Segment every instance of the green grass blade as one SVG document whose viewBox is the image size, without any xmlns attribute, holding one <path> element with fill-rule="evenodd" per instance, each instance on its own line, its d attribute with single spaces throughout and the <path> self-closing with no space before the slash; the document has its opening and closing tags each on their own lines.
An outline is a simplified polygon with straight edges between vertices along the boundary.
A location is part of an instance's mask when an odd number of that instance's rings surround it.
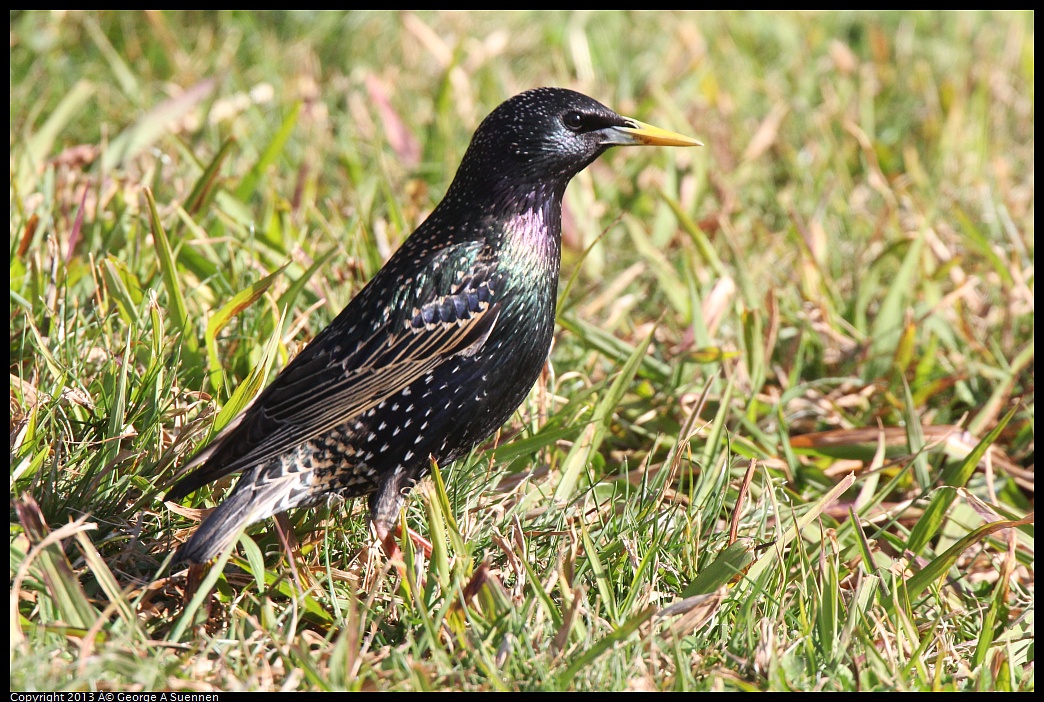
<svg viewBox="0 0 1044 702">
<path fill-rule="evenodd" d="M 205 209 L 213 200 L 217 187 L 218 178 L 223 164 L 231 153 L 236 143 L 233 138 L 228 138 L 224 142 L 218 152 L 208 165 L 195 184 L 184 204 L 184 210 L 191 216 Z"/>
<path fill-rule="evenodd" d="M 579 671 L 617 644 L 625 640 L 654 615 L 658 609 L 654 606 L 650 606 L 636 614 L 619 627 L 582 653 L 567 669 L 556 678 L 556 688 L 562 690 L 567 689 L 573 679 Z"/>
<path fill-rule="evenodd" d="M 933 560 L 925 567 L 913 575 L 906 583 L 906 590 L 911 598 L 916 597 L 933 582 L 945 576 L 949 569 L 955 565 L 959 556 L 968 548 L 989 535 L 1004 529 L 1014 528 L 1033 523 L 1035 517 L 1031 514 L 1019 520 L 1000 520 L 984 524 L 970 532 Z"/>
<path fill-rule="evenodd" d="M 781 538 L 774 543 L 772 548 L 750 568 L 747 579 L 757 582 L 764 570 L 781 556 L 784 549 L 810 524 L 829 506 L 855 483 L 855 474 L 849 474 L 823 495 L 820 499 L 809 505 L 804 513 L 800 516 L 786 529 Z"/>
<path fill-rule="evenodd" d="M 943 472 L 941 479 L 944 487 L 934 491 L 928 505 L 911 531 L 906 547 L 912 554 L 920 554 L 925 545 L 938 534 L 956 494 L 952 488 L 963 487 L 970 478 L 976 467 L 1013 417 L 1019 408 L 1015 407 L 1010 410 L 1006 416 L 999 421 L 996 427 L 979 442 L 963 461 L 951 463 Z"/>
<path fill-rule="evenodd" d="M 236 316 L 256 302 L 274 283 L 290 264 L 288 262 L 272 273 L 235 294 L 228 302 L 220 307 L 210 318 L 204 335 L 208 358 L 211 383 L 216 395 L 220 393 L 224 385 L 224 365 L 219 354 L 217 336 Z M 278 338 L 281 326 L 276 328 L 275 337 Z"/>
<path fill-rule="evenodd" d="M 256 162 L 244 177 L 234 191 L 235 199 L 245 203 L 255 191 L 258 184 L 266 171 L 276 160 L 285 147 L 287 141 L 292 133 L 301 110 L 301 103 L 297 103 L 291 110 L 272 139 L 267 145 Z"/>
<path fill-rule="evenodd" d="M 143 293 L 137 280 L 126 264 L 112 257 L 106 257 L 100 265 L 107 292 L 111 297 L 125 323 L 129 326 L 136 326 L 139 322 L 138 308 L 143 298 Z"/>
<path fill-rule="evenodd" d="M 697 224 L 687 213 L 683 211 L 679 202 L 665 193 L 660 194 L 677 218 L 683 229 L 691 238 L 704 264 L 708 265 L 714 272 L 717 277 L 728 277 L 728 272 L 707 236 Z"/>
<path fill-rule="evenodd" d="M 634 354 L 635 348 L 629 344 L 600 329 L 596 325 L 568 315 L 563 315 L 558 320 L 562 327 L 579 337 L 583 343 L 617 363 L 624 363 Z M 673 376 L 673 369 L 667 364 L 650 356 L 643 356 L 640 360 L 638 374 L 658 384 L 668 381 Z"/>
<path fill-rule="evenodd" d="M 597 589 L 607 609 L 607 613 L 611 621 L 616 621 L 618 614 L 617 604 L 608 575 L 599 555 L 599 551 L 592 539 L 586 524 L 580 523 L 581 538 L 585 548 L 585 553 L 593 575 Z"/>
<path fill-rule="evenodd" d="M 276 304 L 277 308 L 281 310 L 292 310 L 298 298 L 316 272 L 320 271 L 336 252 L 336 250 L 331 250 L 316 259 L 310 267 L 306 270 L 304 274 L 291 282 L 286 291 L 277 299 Z"/>
<path fill-rule="evenodd" d="M 869 375 L 863 375 L 868 381 L 884 376 L 892 362 L 904 325 L 905 312 L 913 291 L 917 288 L 916 279 L 919 274 L 924 243 L 924 235 L 919 235 L 910 243 L 896 276 L 890 280 L 879 310 L 871 326 L 870 336 L 872 340 L 871 351 L 872 358 L 868 364 Z"/>
<path fill-rule="evenodd" d="M 131 633 L 136 640 L 144 642 L 147 638 L 141 630 L 133 605 L 127 598 L 114 575 L 99 552 L 84 531 L 78 531 L 75 536 L 88 567 L 94 575 L 99 585 L 115 608 L 127 630 Z"/>
<path fill-rule="evenodd" d="M 899 379 L 903 389 L 904 413 L 905 426 L 909 451 L 913 457 L 913 472 L 919 486 L 923 489 L 927 489 L 932 483 L 925 446 L 924 433 L 920 417 L 914 404 L 913 396 L 905 377 L 900 374 Z"/>
<path fill-rule="evenodd" d="M 168 311 L 176 330 L 183 333 L 184 343 L 191 349 L 198 348 L 198 343 L 188 327 L 188 312 L 182 292 L 174 255 L 159 216 L 154 197 L 150 188 L 146 187 L 143 190 L 148 206 L 153 237 L 161 274 L 168 297 Z"/>
<path fill-rule="evenodd" d="M 17 184 L 17 192 L 25 194 L 29 192 L 35 187 L 47 157 L 62 130 L 79 115 L 87 102 L 95 93 L 94 85 L 86 80 L 80 80 L 67 92 L 39 129 L 28 138 L 24 150 L 17 159 L 17 165 L 14 169 L 13 179 Z"/>
<path fill-rule="evenodd" d="M 156 106 L 112 140 L 102 157 L 101 166 L 103 172 L 107 172 L 118 166 L 126 163 L 157 142 L 169 129 L 171 125 L 195 108 L 214 90 L 216 83 L 215 79 L 204 79 L 178 95 Z"/>
<path fill-rule="evenodd" d="M 721 551 L 710 564 L 702 568 L 697 576 L 679 595 L 680 600 L 699 595 L 709 595 L 748 570 L 755 559 L 755 548 L 756 544 L 753 539 L 741 538 Z"/>
<path fill-rule="evenodd" d="M 24 495 L 15 501 L 15 509 L 22 526 L 34 547 L 20 566 L 15 580 L 20 583 L 30 566 L 38 571 L 46 587 L 50 601 L 63 623 L 86 630 L 93 624 L 98 615 L 88 598 L 61 546 L 62 540 L 83 529 L 96 529 L 94 524 L 84 524 L 87 515 L 54 531 L 49 529 L 38 506 L 31 496 Z M 35 556 L 37 563 L 31 563 L 27 560 Z"/>
<path fill-rule="evenodd" d="M 613 413 L 630 385 L 653 338 L 653 331 L 646 337 L 633 351 L 607 391 L 596 405 L 591 422 L 567 455 L 562 464 L 560 480 L 554 491 L 554 502 L 563 503 L 570 501 L 581 472 L 587 464 L 590 458 L 598 449 L 612 421 Z"/>
<path fill-rule="evenodd" d="M 217 433 L 250 404 L 264 387 L 272 365 L 275 359 L 280 341 L 280 336 L 278 330 L 282 328 L 283 317 L 281 316 L 276 328 L 264 349 L 262 356 L 252 371 L 236 388 L 218 414 L 214 421 L 211 435 Z"/>
<path fill-rule="evenodd" d="M 222 576 L 225 566 L 236 549 L 238 539 L 234 539 L 214 562 L 209 565 L 207 573 L 190 601 L 183 611 L 166 638 L 167 642 L 178 642 L 182 640 L 186 630 L 194 624 L 196 614 L 208 598 L 218 580 Z M 239 533 L 242 535 L 242 528 Z"/>
</svg>

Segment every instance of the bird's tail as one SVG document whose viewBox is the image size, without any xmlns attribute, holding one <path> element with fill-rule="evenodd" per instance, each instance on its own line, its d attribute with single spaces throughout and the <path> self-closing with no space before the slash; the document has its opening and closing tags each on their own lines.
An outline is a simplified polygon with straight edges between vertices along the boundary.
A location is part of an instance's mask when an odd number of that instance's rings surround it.
<svg viewBox="0 0 1044 702">
<path fill-rule="evenodd" d="M 179 549 L 174 562 L 205 563 L 220 555 L 239 535 L 243 528 L 285 510 L 290 506 L 285 501 L 288 492 L 294 484 L 286 479 L 270 481 L 259 485 L 246 473 L 229 496 L 213 510 L 187 542 Z"/>
</svg>

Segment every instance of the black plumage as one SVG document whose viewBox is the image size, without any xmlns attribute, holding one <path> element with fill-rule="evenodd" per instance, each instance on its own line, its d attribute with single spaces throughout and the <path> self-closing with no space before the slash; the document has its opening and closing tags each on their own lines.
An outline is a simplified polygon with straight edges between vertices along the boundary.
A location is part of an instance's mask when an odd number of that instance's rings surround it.
<svg viewBox="0 0 1044 702">
<path fill-rule="evenodd" d="M 444 199 L 345 309 L 283 370 L 256 400 L 187 464 L 192 471 L 166 495 L 175 502 L 205 484 L 235 472 L 243 472 L 236 486 L 179 551 L 178 560 L 203 563 L 219 554 L 243 527 L 293 507 L 313 505 L 334 492 L 347 497 L 368 495 L 372 520 L 387 551 L 394 549 L 393 532 L 405 494 L 429 469 L 431 456 L 444 465 L 465 454 L 503 424 L 527 396 L 547 357 L 553 334 L 560 256 L 562 198 L 569 180 L 612 145 L 698 145 L 697 141 L 622 117 L 589 97 L 566 89 L 542 88 L 521 93 L 500 105 L 480 124 Z"/>
</svg>

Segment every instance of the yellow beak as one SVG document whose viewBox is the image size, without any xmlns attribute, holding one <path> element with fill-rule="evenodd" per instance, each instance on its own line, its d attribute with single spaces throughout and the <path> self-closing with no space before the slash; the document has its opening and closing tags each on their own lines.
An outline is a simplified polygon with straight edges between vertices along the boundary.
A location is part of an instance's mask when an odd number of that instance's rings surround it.
<svg viewBox="0 0 1044 702">
<path fill-rule="evenodd" d="M 604 143 L 619 145 L 679 146 L 683 147 L 702 146 L 702 142 L 687 136 L 647 124 L 631 118 L 626 118 L 631 125 L 626 127 L 613 127 L 604 131 L 609 133 L 610 139 Z"/>
</svg>

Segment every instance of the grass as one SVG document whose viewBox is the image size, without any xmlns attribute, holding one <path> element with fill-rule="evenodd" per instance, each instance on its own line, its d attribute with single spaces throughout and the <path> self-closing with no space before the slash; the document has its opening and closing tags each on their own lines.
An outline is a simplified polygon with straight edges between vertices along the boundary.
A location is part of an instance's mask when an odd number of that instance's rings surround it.
<svg viewBox="0 0 1044 702">
<path fill-rule="evenodd" d="M 11 688 L 19 690 L 297 689 L 1034 690 L 1033 416 L 1034 412 L 1034 26 L 1032 13 L 747 14 L 581 13 L 15 13 L 11 13 Z M 194 598 L 165 561 L 230 482 L 170 507 L 161 500 L 179 466 L 342 308 L 443 195 L 476 124 L 503 98 L 542 83 L 573 87 L 641 120 L 697 136 L 704 150 L 614 150 L 574 180 L 566 196 L 559 331 L 545 375 L 498 439 L 417 486 L 404 519 L 436 545 L 429 562 L 410 552 L 403 583 L 373 545 L 362 500 L 287 515 L 294 562 L 288 563 L 272 520 L 251 529 L 229 560 L 212 569 Z"/>
</svg>

